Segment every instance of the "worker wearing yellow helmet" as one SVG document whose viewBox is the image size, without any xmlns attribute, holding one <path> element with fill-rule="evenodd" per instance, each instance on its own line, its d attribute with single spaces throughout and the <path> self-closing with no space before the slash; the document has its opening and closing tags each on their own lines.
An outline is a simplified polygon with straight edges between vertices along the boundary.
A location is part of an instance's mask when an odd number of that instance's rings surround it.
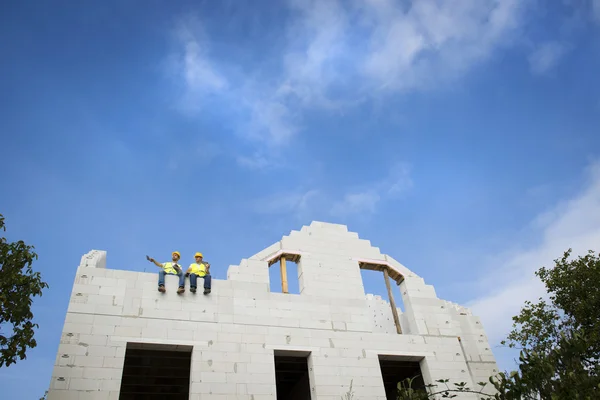
<svg viewBox="0 0 600 400">
<path fill-rule="evenodd" d="M 190 276 L 190 291 L 195 294 L 197 286 L 197 281 L 198 277 L 204 278 L 204 294 L 209 294 L 211 291 L 211 278 L 209 270 L 210 268 L 210 264 L 203 260 L 203 254 L 198 251 L 195 255 L 195 262 L 191 264 L 186 272 L 186 276 Z"/>
<path fill-rule="evenodd" d="M 153 258 L 146 256 L 147 260 L 153 263 L 158 267 L 162 269 L 159 271 L 158 290 L 163 293 L 165 292 L 165 275 L 177 275 L 179 278 L 179 286 L 177 292 L 179 295 L 185 291 L 185 275 L 182 270 L 181 266 L 178 263 L 181 257 L 180 253 L 177 250 L 172 253 L 172 262 L 159 263 Z"/>
</svg>

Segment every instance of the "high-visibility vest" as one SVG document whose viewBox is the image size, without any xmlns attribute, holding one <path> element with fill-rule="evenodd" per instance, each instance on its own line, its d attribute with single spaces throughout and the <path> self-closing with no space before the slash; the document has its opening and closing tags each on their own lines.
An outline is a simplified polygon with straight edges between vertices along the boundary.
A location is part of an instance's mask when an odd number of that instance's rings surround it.
<svg viewBox="0 0 600 400">
<path fill-rule="evenodd" d="M 190 264 L 191 273 L 199 276 L 202 277 L 206 275 L 206 265 L 203 263 L 199 264 L 197 263 L 194 263 Z"/>
<path fill-rule="evenodd" d="M 177 274 L 178 272 L 174 267 L 175 264 L 171 262 L 167 262 L 163 264 L 163 268 L 167 274 L 168 273 Z"/>
</svg>

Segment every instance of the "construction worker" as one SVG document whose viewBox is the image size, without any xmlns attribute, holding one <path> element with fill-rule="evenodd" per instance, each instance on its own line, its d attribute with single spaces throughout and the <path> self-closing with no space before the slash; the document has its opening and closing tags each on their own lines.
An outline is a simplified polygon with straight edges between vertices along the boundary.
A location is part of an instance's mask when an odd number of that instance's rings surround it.
<svg viewBox="0 0 600 400">
<path fill-rule="evenodd" d="M 166 292 L 165 287 L 165 275 L 177 275 L 179 278 L 179 286 L 177 292 L 179 295 L 185 291 L 185 276 L 180 265 L 179 266 L 178 262 L 181 257 L 180 253 L 177 251 L 172 252 L 172 262 L 166 262 L 162 264 L 158 262 L 154 259 L 146 255 L 147 260 L 155 264 L 157 267 L 162 268 L 159 272 L 158 287 L 158 291 L 162 293 Z"/>
<path fill-rule="evenodd" d="M 211 291 L 211 277 L 209 271 L 211 265 L 207 262 L 203 261 L 203 254 L 198 251 L 195 255 L 195 263 L 190 264 L 189 268 L 186 272 L 186 276 L 190 276 L 190 291 L 194 294 L 196 291 L 197 285 L 197 281 L 198 277 L 204 278 L 204 294 L 209 294 Z"/>
</svg>

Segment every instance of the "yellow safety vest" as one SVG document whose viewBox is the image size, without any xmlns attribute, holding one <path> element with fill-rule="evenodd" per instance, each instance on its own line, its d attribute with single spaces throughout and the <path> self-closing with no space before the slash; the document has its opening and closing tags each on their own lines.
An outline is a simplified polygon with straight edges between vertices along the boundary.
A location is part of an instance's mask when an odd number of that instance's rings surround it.
<svg viewBox="0 0 600 400">
<path fill-rule="evenodd" d="M 194 263 L 190 264 L 191 273 L 199 276 L 202 277 L 206 275 L 206 265 L 203 263 L 199 264 L 197 263 Z"/>
<path fill-rule="evenodd" d="M 174 267 L 174 263 L 170 262 L 167 262 L 163 264 L 163 268 L 167 274 L 168 273 L 177 274 L 178 272 Z"/>
</svg>

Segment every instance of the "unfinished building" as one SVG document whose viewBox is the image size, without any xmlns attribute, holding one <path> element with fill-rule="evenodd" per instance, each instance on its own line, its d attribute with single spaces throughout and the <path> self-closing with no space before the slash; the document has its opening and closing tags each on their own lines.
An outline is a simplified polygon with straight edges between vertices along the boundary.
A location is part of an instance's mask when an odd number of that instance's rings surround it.
<svg viewBox="0 0 600 400">
<path fill-rule="evenodd" d="M 434 383 L 437 378 L 466 383 L 471 387 L 497 373 L 498 369 L 480 320 L 463 307 L 438 298 L 433 287 L 407 268 L 342 225 L 313 222 L 236 265 L 228 268 L 226 280 L 214 279 L 212 294 L 176 293 L 176 277 L 167 278 L 167 293 L 157 292 L 157 274 L 106 269 L 106 252 L 94 250 L 83 256 L 77 271 L 48 393 L 48 400 L 93 399 L 141 399 L 338 400 L 351 392 L 354 399 L 394 400 L 397 381 L 416 376 L 415 385 Z M 365 293 L 360 269 L 379 270 L 388 287 L 389 301 Z M 286 262 L 297 264 L 299 294 L 287 293 Z M 269 268 L 281 269 L 283 287 L 280 293 L 271 290 Z M 395 305 L 390 285 L 399 285 L 404 312 Z M 476 399 L 476 395 L 464 393 L 458 399 Z"/>
</svg>

